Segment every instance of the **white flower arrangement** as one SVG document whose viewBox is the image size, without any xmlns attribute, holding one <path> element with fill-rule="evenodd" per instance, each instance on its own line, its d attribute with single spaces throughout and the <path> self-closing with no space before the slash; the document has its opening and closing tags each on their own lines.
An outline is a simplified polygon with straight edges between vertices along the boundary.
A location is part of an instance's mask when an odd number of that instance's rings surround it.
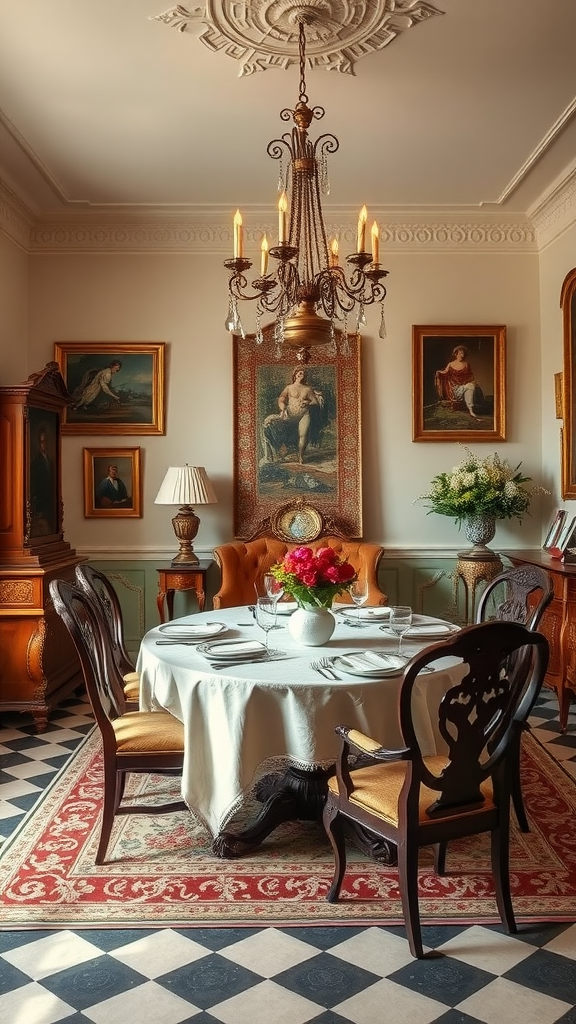
<svg viewBox="0 0 576 1024">
<path fill-rule="evenodd" d="M 497 519 L 516 518 L 520 523 L 524 514 L 528 512 L 532 497 L 538 493 L 550 493 L 541 486 L 529 488 L 523 486 L 532 480 L 520 472 L 521 462 L 513 469 L 507 460 L 501 458 L 495 453 L 481 459 L 467 447 L 462 446 L 466 454 L 460 465 L 453 467 L 452 471 L 439 474 L 432 479 L 429 492 L 414 500 L 428 502 L 428 514 L 433 513 L 450 516 L 460 525 L 470 517 L 489 516 Z"/>
</svg>

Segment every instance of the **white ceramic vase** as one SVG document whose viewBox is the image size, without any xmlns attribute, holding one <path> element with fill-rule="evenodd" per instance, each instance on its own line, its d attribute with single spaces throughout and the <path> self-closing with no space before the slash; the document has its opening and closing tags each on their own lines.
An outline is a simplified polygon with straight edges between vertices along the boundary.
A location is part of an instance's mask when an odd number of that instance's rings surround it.
<svg viewBox="0 0 576 1024">
<path fill-rule="evenodd" d="M 321 646 L 328 642 L 334 631 L 336 622 L 333 614 L 329 609 L 322 607 L 300 607 L 288 618 L 288 630 L 295 641 L 304 646 Z"/>
</svg>

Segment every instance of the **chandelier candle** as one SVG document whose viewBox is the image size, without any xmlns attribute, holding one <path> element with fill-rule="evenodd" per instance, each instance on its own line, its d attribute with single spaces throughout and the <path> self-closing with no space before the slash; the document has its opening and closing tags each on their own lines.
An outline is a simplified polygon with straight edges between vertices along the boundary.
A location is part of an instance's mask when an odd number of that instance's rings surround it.
<svg viewBox="0 0 576 1024">
<path fill-rule="evenodd" d="M 261 276 L 264 277 L 266 276 L 268 268 L 268 252 L 269 248 L 267 238 L 264 234 L 261 245 Z"/>
<path fill-rule="evenodd" d="M 376 221 L 374 221 L 371 230 L 372 258 L 373 264 L 377 265 L 379 262 L 379 227 Z"/>
<path fill-rule="evenodd" d="M 368 217 L 366 205 L 363 205 L 360 212 L 358 223 L 357 248 L 357 253 L 363 253 L 365 250 L 365 236 L 367 219 Z"/>
<path fill-rule="evenodd" d="M 239 210 L 237 210 L 234 219 L 234 259 L 242 258 L 243 254 L 243 233 L 242 218 Z"/>
<path fill-rule="evenodd" d="M 282 192 L 278 203 L 279 219 L 279 244 L 285 243 L 287 239 L 286 217 L 288 206 L 286 193 Z"/>
</svg>

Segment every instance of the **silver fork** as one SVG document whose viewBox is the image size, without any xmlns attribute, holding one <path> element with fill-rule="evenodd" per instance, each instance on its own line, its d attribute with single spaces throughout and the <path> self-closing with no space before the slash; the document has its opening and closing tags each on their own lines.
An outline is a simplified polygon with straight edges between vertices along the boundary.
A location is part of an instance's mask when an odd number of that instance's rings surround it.
<svg viewBox="0 0 576 1024">
<path fill-rule="evenodd" d="M 333 667 L 333 663 L 331 658 L 327 657 L 320 658 L 320 664 L 326 671 L 330 673 L 331 677 L 337 680 L 340 678 L 335 671 Z"/>
<path fill-rule="evenodd" d="M 317 661 L 312 661 L 310 664 L 312 669 L 325 677 L 332 680 L 336 680 L 337 678 L 329 663 L 325 663 L 328 661 L 324 658 Z"/>
</svg>

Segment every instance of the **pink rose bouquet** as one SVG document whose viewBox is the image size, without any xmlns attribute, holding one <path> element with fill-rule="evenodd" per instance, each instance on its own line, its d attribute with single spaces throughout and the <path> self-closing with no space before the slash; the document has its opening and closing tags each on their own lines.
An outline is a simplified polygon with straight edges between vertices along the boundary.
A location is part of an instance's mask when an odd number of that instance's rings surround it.
<svg viewBox="0 0 576 1024">
<path fill-rule="evenodd" d="M 345 592 L 357 577 L 357 573 L 346 559 L 341 559 L 335 550 L 329 546 L 320 548 L 315 553 L 311 548 L 303 546 L 288 552 L 281 562 L 271 566 L 270 573 L 283 584 L 285 593 L 291 595 L 301 607 L 330 607 L 335 597 Z"/>
</svg>

